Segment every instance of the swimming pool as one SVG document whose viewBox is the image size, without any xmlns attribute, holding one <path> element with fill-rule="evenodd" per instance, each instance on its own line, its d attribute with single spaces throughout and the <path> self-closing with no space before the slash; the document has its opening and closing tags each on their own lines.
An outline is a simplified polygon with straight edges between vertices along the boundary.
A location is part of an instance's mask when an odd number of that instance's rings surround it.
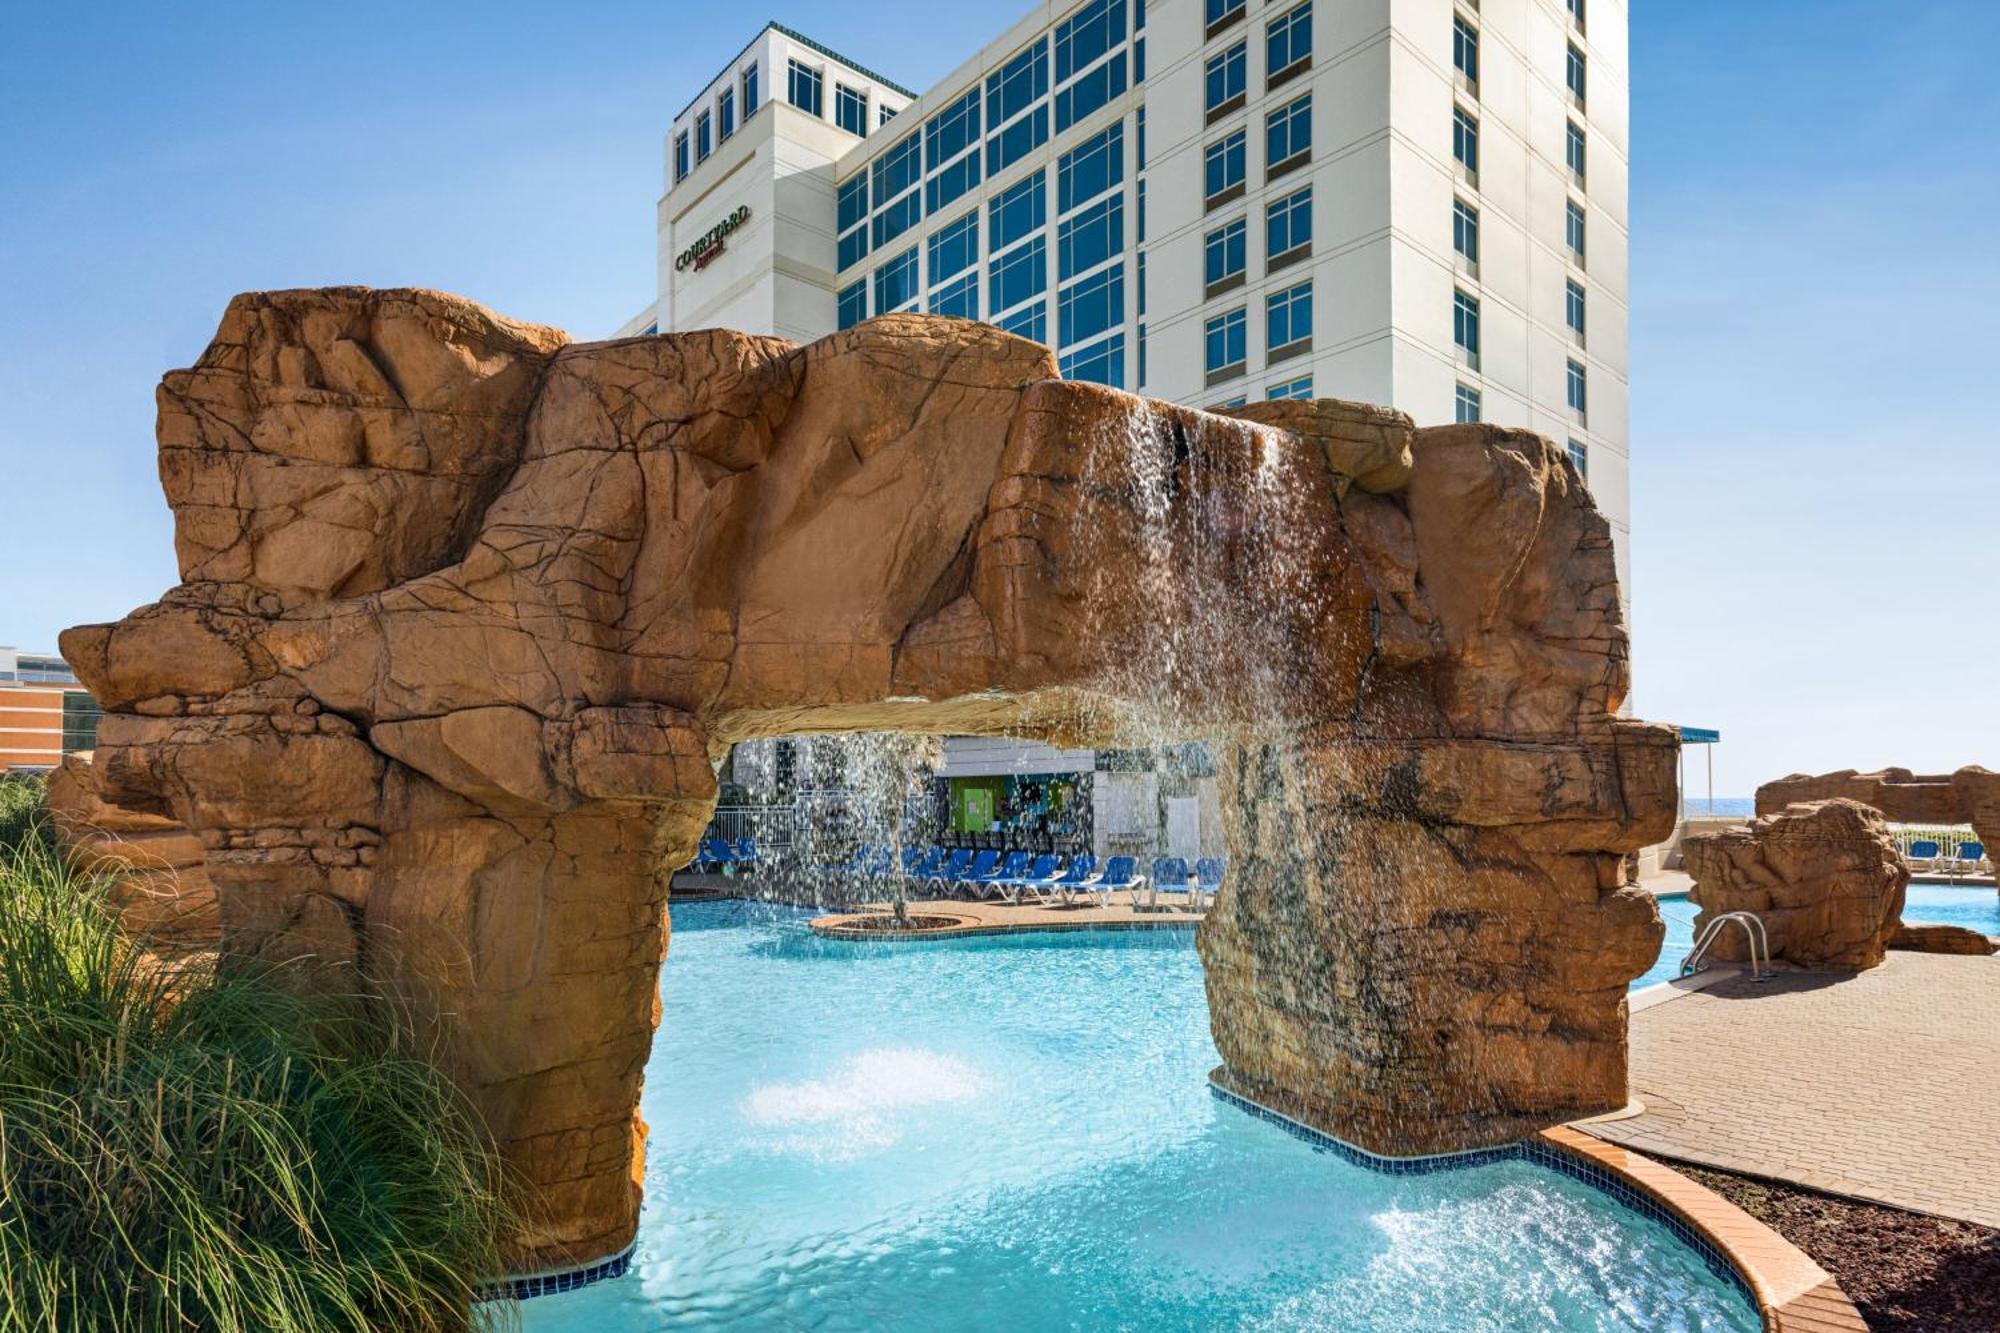
<svg viewBox="0 0 2000 1333">
<path fill-rule="evenodd" d="M 1097 932 L 888 945 L 827 941 L 809 934 L 804 913 L 735 901 L 674 906 L 671 962 L 664 974 L 665 1017 L 649 1067 L 644 1112 L 652 1128 L 640 1244 L 630 1276 L 521 1306 L 528 1333 L 675 1328 L 824 1330 L 979 1329 L 1751 1330 L 1759 1323 L 1741 1292 L 1663 1227 L 1588 1185 L 1519 1159 L 1412 1177 L 1354 1166 L 1210 1095 L 1205 1076 L 1216 1061 L 1191 931 Z"/>
</svg>

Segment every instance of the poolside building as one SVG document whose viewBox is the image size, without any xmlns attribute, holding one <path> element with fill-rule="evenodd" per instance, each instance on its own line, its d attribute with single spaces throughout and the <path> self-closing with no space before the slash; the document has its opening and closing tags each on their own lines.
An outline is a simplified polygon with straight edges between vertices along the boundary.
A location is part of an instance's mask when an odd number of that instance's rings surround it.
<svg viewBox="0 0 2000 1333">
<path fill-rule="evenodd" d="M 100 708 L 60 655 L 0 646 L 0 772 L 41 772 L 54 768 L 65 754 L 94 748 Z"/>
<path fill-rule="evenodd" d="M 1334 397 L 1392 403 L 1425 425 L 1478 419 L 1531 429 L 1564 443 L 1613 527 L 1622 586 L 1628 586 L 1627 281 L 1628 24 L 1624 0 L 1058 0 L 1038 5 L 931 88 L 915 92 L 794 31 L 770 23 L 677 115 L 666 135 L 666 189 L 658 204 L 657 296 L 621 333 L 724 326 L 809 341 L 879 313 L 916 310 L 985 320 L 1052 346 L 1064 373 L 1195 406 L 1237 405 L 1257 397 Z M 954 744 L 946 772 L 961 778 L 1096 768 L 1091 755 Z"/>
</svg>

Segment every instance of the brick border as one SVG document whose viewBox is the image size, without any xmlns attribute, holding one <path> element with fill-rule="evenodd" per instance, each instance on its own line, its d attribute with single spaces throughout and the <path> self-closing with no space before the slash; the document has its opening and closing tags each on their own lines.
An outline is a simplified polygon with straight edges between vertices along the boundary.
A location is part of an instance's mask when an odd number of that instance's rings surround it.
<svg viewBox="0 0 2000 1333">
<path fill-rule="evenodd" d="M 1203 918 L 1191 915 L 1178 918 L 1056 921 L 1012 923 L 988 921 L 927 908 L 916 915 L 954 917 L 955 925 L 898 933 L 852 928 L 844 924 L 859 918 L 881 916 L 880 912 L 828 915 L 807 923 L 814 934 L 824 938 L 895 945 L 932 940 L 986 936 L 1067 933 L 1086 931 L 1131 931 L 1192 930 Z"/>
</svg>

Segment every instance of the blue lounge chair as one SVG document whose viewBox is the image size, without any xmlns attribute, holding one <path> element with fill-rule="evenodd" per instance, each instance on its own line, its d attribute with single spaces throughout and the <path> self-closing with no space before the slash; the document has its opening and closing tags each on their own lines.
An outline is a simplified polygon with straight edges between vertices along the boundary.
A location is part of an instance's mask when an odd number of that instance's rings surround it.
<svg viewBox="0 0 2000 1333">
<path fill-rule="evenodd" d="M 951 851 L 943 863 L 926 881 L 921 887 L 921 891 L 928 895 L 943 897 L 951 893 L 957 881 L 969 872 L 975 856 L 973 849 L 960 847 Z"/>
<path fill-rule="evenodd" d="M 977 886 L 996 876 L 1000 870 L 1001 852 L 989 849 L 978 852 L 967 869 L 953 878 L 950 884 L 950 894 L 955 897 L 962 892 L 977 893 Z"/>
<path fill-rule="evenodd" d="M 700 852 L 694 865 L 697 871 L 705 873 L 717 873 L 734 860 L 733 850 L 727 842 L 717 837 L 703 838 Z"/>
<path fill-rule="evenodd" d="M 1975 875 L 1983 872 L 1985 857 L 1985 849 L 1982 842 L 1966 840 L 1958 843 L 1953 859 L 1943 867 L 1949 872 L 1958 875 Z"/>
<path fill-rule="evenodd" d="M 1013 851 L 1005 854 L 1004 859 L 998 868 L 987 877 L 970 881 L 978 898 L 983 901 L 989 897 L 1004 896 L 1004 883 L 1026 877 L 1030 863 L 1030 854 L 1023 851 Z"/>
<path fill-rule="evenodd" d="M 991 887 L 996 889 L 1008 904 L 1018 904 L 1025 894 L 1043 890 L 1061 876 L 1061 857 L 1052 853 L 1044 853 L 1034 859 L 1032 865 L 1021 874 L 1002 877 L 991 882 Z"/>
<path fill-rule="evenodd" d="M 1138 890 L 1144 881 L 1137 871 L 1136 857 L 1128 856 L 1117 856 L 1107 859 L 1103 872 L 1079 887 L 1079 892 L 1098 896 L 1100 906 L 1108 908 L 1113 893 L 1120 890 Z"/>
<path fill-rule="evenodd" d="M 759 862 L 759 855 L 755 839 L 747 836 L 738 840 L 734 845 L 735 861 L 741 865 L 754 866 Z"/>
<path fill-rule="evenodd" d="M 1219 858 L 1199 858 L 1195 866 L 1195 885 L 1192 895 L 1192 904 L 1197 911 L 1204 911 L 1213 904 L 1222 884 L 1226 871 L 1226 860 Z"/>
<path fill-rule="evenodd" d="M 1184 857 L 1157 857 L 1153 860 L 1146 901 L 1148 907 L 1157 906 L 1161 892 L 1186 894 L 1189 890 L 1189 870 Z"/>
<path fill-rule="evenodd" d="M 1906 864 L 1913 871 L 1933 872 L 1938 868 L 1941 847 L 1937 841 L 1930 839 L 1916 839 L 1911 842 L 1905 855 Z"/>
<path fill-rule="evenodd" d="M 914 862 L 906 859 L 902 877 L 918 892 L 941 872 L 946 861 L 947 853 L 941 848 L 933 847 L 919 852 Z"/>
<path fill-rule="evenodd" d="M 1097 863 L 1093 855 L 1086 853 L 1074 857 L 1062 873 L 1033 893 L 1038 901 L 1046 904 L 1067 902 L 1071 895 L 1083 892 L 1085 887 L 1094 877 Z"/>
<path fill-rule="evenodd" d="M 871 880 L 886 879 L 895 865 L 895 856 L 893 850 L 887 847 L 877 847 L 858 873 L 860 878 Z"/>
</svg>

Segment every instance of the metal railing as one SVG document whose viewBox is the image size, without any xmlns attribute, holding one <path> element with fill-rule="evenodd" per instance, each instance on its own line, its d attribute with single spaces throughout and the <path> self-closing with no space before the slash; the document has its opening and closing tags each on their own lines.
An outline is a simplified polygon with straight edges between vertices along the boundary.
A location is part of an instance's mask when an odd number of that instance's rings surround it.
<svg viewBox="0 0 2000 1333">
<path fill-rule="evenodd" d="M 1760 918 L 1749 911 L 1735 911 L 1722 914 L 1710 922 L 1683 962 L 1680 971 L 1682 977 L 1692 976 L 1701 969 L 1707 952 L 1722 933 L 1727 923 L 1734 922 L 1744 930 L 1749 949 L 1753 981 L 1767 981 L 1770 976 L 1770 953 L 1767 934 Z"/>
</svg>

